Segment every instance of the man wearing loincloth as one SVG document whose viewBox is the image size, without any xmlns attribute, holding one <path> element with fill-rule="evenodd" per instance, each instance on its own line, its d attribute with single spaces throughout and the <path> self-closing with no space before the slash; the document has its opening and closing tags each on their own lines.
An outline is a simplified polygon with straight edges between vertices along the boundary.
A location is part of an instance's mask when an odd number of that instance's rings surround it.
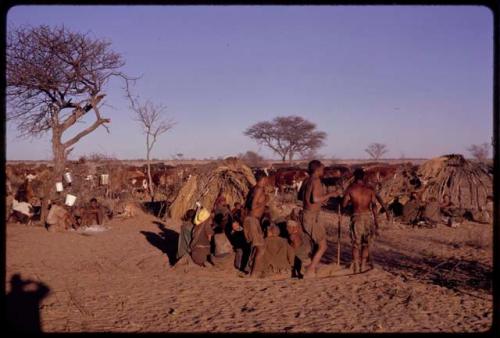
<svg viewBox="0 0 500 338">
<path fill-rule="evenodd" d="M 310 237 L 316 248 L 315 252 L 310 265 L 306 269 L 304 278 L 315 276 L 316 268 L 327 248 L 326 233 L 324 225 L 319 222 L 319 216 L 322 204 L 326 202 L 332 197 L 338 196 L 338 192 L 334 191 L 330 193 L 326 193 L 321 181 L 324 174 L 324 166 L 319 160 L 313 160 L 308 164 L 309 177 L 303 183 L 299 192 L 299 198 L 303 203 L 302 225 L 305 233 Z"/>
<path fill-rule="evenodd" d="M 251 265 L 251 271 L 250 276 L 253 277 L 257 276 L 262 273 L 262 261 L 264 253 L 264 236 L 260 222 L 264 212 L 267 201 L 267 197 L 265 193 L 265 188 L 267 181 L 267 177 L 261 174 L 257 176 L 257 185 L 250 191 L 245 204 L 247 215 L 244 220 L 243 225 L 244 234 L 247 241 L 251 247 L 251 255 L 249 262 Z"/>
<path fill-rule="evenodd" d="M 352 246 L 352 254 L 353 260 L 352 267 L 354 273 L 364 272 L 368 264 L 369 250 L 373 237 L 376 231 L 376 225 L 373 216 L 372 208 L 377 200 L 385 211 L 387 209 L 380 197 L 376 193 L 374 189 L 364 181 L 364 173 L 363 169 L 359 168 L 354 171 L 354 181 L 346 190 L 342 204 L 344 209 L 351 201 L 353 208 L 353 213 L 351 217 L 350 230 L 350 234 Z M 390 220 L 389 212 L 386 212 L 387 219 Z"/>
</svg>

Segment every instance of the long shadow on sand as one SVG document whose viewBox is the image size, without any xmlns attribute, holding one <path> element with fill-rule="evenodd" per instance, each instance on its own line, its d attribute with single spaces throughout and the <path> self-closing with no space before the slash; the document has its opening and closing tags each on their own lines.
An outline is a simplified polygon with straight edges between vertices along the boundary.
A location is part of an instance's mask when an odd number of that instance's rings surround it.
<svg viewBox="0 0 500 338">
<path fill-rule="evenodd" d="M 38 282 L 21 278 L 20 274 L 14 274 L 11 278 L 10 282 L 11 286 L 11 291 L 5 296 L 6 322 L 6 331 L 31 333 L 36 332 L 41 332 L 41 328 L 39 308 L 41 301 L 50 293 L 50 288 L 42 282 Z M 29 286 L 37 286 L 34 289 Z"/>
<path fill-rule="evenodd" d="M 143 234 L 150 244 L 156 247 L 160 250 L 167 255 L 170 265 L 174 265 L 177 260 L 176 256 L 177 254 L 178 242 L 179 234 L 172 230 L 166 228 L 164 224 L 160 222 L 155 221 L 152 223 L 155 223 L 161 231 L 159 234 L 153 232 L 147 231 L 139 231 Z"/>
<path fill-rule="evenodd" d="M 388 248 L 382 248 L 375 246 L 371 251 L 372 261 L 382 269 L 400 277 L 406 280 L 410 278 L 456 290 L 482 290 L 488 292 L 492 292 L 492 279 L 493 275 L 491 267 L 487 266 L 476 261 L 466 260 L 454 258 L 411 256 L 403 253 L 395 247 L 391 246 L 391 243 L 380 239 L 375 240 Z M 328 249 L 320 262 L 327 264 L 336 263 L 337 257 L 337 243 L 334 241 L 328 241 Z M 349 244 L 341 242 L 341 264 L 349 265 L 352 259 L 351 248 Z"/>
</svg>

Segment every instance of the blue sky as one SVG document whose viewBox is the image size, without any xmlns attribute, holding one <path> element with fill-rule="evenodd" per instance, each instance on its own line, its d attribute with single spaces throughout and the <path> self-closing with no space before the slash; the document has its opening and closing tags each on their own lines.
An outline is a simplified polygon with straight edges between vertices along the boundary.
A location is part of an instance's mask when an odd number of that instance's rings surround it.
<svg viewBox="0 0 500 338">
<path fill-rule="evenodd" d="M 152 153 L 155 158 L 167 159 L 177 152 L 189 157 L 203 158 L 233 155 L 248 150 L 258 151 L 268 158 L 275 155 L 242 134 L 253 123 L 285 115 L 302 115 L 328 134 L 326 144 L 318 153 L 339 158 L 366 158 L 365 147 L 372 142 L 386 143 L 390 151 L 386 157 L 426 158 L 453 152 L 465 153 L 468 145 L 492 141 L 493 17 L 488 8 L 476 6 L 67 6 L 16 6 L 8 12 L 8 27 L 23 25 L 60 25 L 112 41 L 112 49 L 123 55 L 127 65 L 122 70 L 131 75 L 143 75 L 134 90 L 142 97 L 167 106 L 166 116 L 178 122 L 174 129 L 160 138 Z M 144 137 L 128 106 L 120 82 L 110 82 L 106 91 L 108 105 L 102 114 L 111 118 L 111 134 L 101 128 L 78 143 L 72 156 L 100 152 L 128 159 L 145 157 Z M 32 140 L 18 139 L 14 124 L 7 123 L 7 159 L 51 159 L 50 135 Z"/>
</svg>

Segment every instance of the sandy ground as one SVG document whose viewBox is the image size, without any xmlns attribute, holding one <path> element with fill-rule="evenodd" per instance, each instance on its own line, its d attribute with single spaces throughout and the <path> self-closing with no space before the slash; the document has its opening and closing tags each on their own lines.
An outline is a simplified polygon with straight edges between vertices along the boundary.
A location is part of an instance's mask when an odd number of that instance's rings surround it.
<svg viewBox="0 0 500 338">
<path fill-rule="evenodd" d="M 384 227 L 373 249 L 375 269 L 359 275 L 349 275 L 348 270 L 335 268 L 336 256 L 336 216 L 325 213 L 321 215 L 328 226 L 329 249 L 324 259 L 320 277 L 308 280 L 286 279 L 249 280 L 231 269 L 231 257 L 221 260 L 216 267 L 204 268 L 181 264 L 171 268 L 168 257 L 175 254 L 178 224 L 145 215 L 125 220 L 112 220 L 109 231 L 92 235 L 83 235 L 75 232 L 51 233 L 42 228 L 13 224 L 7 224 L 6 291 L 10 290 L 9 279 L 18 272 L 22 278 L 42 282 L 50 288 L 49 294 L 38 303 L 42 330 L 47 332 L 82 331 L 154 332 L 159 331 L 182 332 L 190 331 L 205 332 L 402 332 L 424 331 L 473 332 L 488 330 L 492 323 L 492 225 L 467 223 L 456 229 L 442 226 L 437 229 L 412 229 L 395 224 Z M 351 256 L 347 229 L 347 218 L 343 218 L 341 266 L 349 264 Z"/>
</svg>

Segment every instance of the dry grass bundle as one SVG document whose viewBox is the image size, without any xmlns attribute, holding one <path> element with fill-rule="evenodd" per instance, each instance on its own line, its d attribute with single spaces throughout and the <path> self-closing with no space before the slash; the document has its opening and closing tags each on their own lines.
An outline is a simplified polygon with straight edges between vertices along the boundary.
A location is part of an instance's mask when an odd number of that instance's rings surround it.
<svg viewBox="0 0 500 338">
<path fill-rule="evenodd" d="M 422 197 L 426 200 L 430 197 L 434 197 L 440 202 L 443 196 L 448 194 L 455 205 L 462 209 L 476 210 L 485 205 L 487 196 L 492 195 L 492 175 L 485 166 L 466 160 L 462 155 L 452 154 L 440 157 L 427 161 L 420 166 L 418 173 L 423 182 L 424 186 Z"/>
<path fill-rule="evenodd" d="M 226 199 L 227 203 L 232 205 L 236 202 L 243 203 L 249 190 L 255 183 L 255 178 L 250 168 L 241 161 L 234 158 L 229 158 L 219 162 L 213 162 L 199 167 L 191 176 L 179 191 L 170 208 L 170 216 L 175 219 L 180 219 L 188 209 L 195 207 L 195 204 L 198 200 L 202 205 L 211 210 L 217 197 L 221 193 Z"/>
</svg>

